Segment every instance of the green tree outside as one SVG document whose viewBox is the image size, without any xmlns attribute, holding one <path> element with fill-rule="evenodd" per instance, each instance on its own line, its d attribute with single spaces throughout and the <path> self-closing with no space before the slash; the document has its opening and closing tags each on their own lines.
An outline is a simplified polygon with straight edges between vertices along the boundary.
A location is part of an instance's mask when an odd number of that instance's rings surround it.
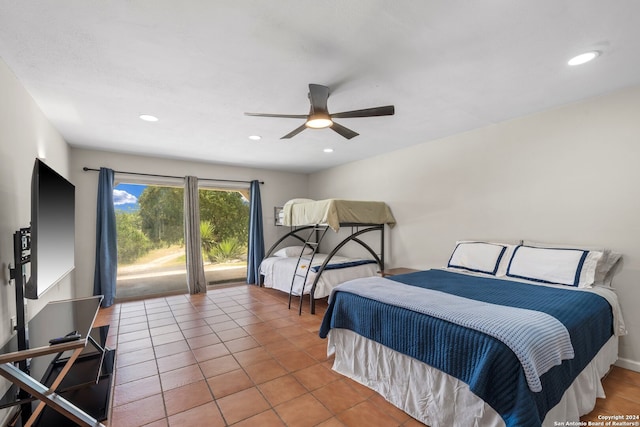
<svg viewBox="0 0 640 427">
<path fill-rule="evenodd" d="M 184 244 L 183 205 L 184 188 L 176 187 L 148 186 L 140 195 L 138 200 L 139 208 L 138 212 L 117 212 L 119 262 L 131 263 L 152 249 Z M 203 252 L 211 262 L 220 262 L 246 255 L 246 248 L 248 237 L 249 207 L 247 202 L 239 192 L 200 189 L 199 196 L 201 223 L 200 228 Z"/>
</svg>

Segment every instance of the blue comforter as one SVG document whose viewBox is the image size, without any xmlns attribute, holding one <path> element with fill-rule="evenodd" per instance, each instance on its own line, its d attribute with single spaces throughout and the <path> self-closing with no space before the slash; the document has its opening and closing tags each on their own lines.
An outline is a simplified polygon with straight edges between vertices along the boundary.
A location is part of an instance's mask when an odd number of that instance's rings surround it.
<svg viewBox="0 0 640 427">
<path fill-rule="evenodd" d="M 395 350 L 422 361 L 468 384 L 472 392 L 482 398 L 501 415 L 507 426 L 539 426 L 550 408 L 557 404 L 565 391 L 613 333 L 612 311 L 608 302 L 598 295 L 586 292 L 533 285 L 467 275 L 438 270 L 427 271 L 392 277 L 392 279 L 410 285 L 427 288 L 489 303 L 541 311 L 558 319 L 569 332 L 575 352 L 574 358 L 554 367 L 541 376 L 542 392 L 532 392 L 529 388 L 522 368 L 516 356 L 505 344 L 486 334 L 403 308 L 390 305 L 335 289 L 320 329 L 320 336 L 325 338 L 331 328 L 346 328 Z"/>
</svg>

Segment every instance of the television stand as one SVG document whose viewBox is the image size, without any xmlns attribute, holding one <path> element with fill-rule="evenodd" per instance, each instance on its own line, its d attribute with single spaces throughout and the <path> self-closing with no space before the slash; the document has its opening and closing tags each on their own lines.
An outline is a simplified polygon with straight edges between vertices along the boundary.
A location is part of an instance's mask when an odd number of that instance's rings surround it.
<svg viewBox="0 0 640 427">
<path fill-rule="evenodd" d="M 18 387 L 31 395 L 26 402 L 39 400 L 33 411 L 25 410 L 25 400 L 14 402 L 23 406 L 23 425 L 26 427 L 34 425 L 61 425 L 46 421 L 50 413 L 59 414 L 74 425 L 87 426 L 102 426 L 98 418 L 106 419 L 106 411 L 103 418 L 86 412 L 77 398 L 100 391 L 107 392 L 102 398 L 104 408 L 108 408 L 109 396 L 114 353 L 100 345 L 106 338 L 106 330 L 100 329 L 92 330 L 102 297 L 96 297 L 50 302 L 28 323 L 30 348 L 19 350 L 16 336 L 4 346 L 0 355 L 0 374 Z M 49 345 L 49 339 L 65 335 L 71 331 L 78 331 L 82 337 L 75 341 Z M 31 357 L 30 375 L 14 365 Z M 97 341 L 93 336 L 102 335 Z M 43 378 L 39 382 L 36 378 Z"/>
</svg>

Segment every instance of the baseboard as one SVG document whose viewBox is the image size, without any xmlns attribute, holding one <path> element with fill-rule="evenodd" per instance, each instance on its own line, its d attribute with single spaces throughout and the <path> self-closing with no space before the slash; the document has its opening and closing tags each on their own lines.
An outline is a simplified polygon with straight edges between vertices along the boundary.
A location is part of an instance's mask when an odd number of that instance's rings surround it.
<svg viewBox="0 0 640 427">
<path fill-rule="evenodd" d="M 628 359 L 622 358 L 620 358 L 616 361 L 615 365 L 619 367 L 631 370 L 636 372 L 640 372 L 640 362 Z"/>
</svg>

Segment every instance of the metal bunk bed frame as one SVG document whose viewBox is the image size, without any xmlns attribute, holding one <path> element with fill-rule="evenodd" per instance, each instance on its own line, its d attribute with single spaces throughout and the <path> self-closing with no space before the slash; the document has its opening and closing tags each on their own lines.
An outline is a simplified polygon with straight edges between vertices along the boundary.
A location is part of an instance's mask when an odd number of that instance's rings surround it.
<svg viewBox="0 0 640 427">
<path fill-rule="evenodd" d="M 380 271 L 384 271 L 384 250 L 385 246 L 384 229 L 384 224 L 352 223 L 340 223 L 340 227 L 351 227 L 351 234 L 337 244 L 325 259 L 319 268 L 315 277 L 310 292 L 310 313 L 315 315 L 315 300 L 314 295 L 317 284 L 323 272 L 331 260 L 343 246 L 352 241 L 358 244 L 368 251 L 373 257 L 380 269 Z M 297 272 L 300 261 L 304 259 L 311 263 L 329 226 L 321 224 L 292 227 L 290 231 L 275 242 L 267 252 L 265 257 L 269 257 L 280 244 L 288 238 L 292 237 L 301 241 L 304 245 L 298 260 L 292 281 L 291 289 L 289 293 L 289 308 L 291 307 L 292 291 L 296 275 L 297 276 L 303 277 L 303 282 L 298 311 L 300 316 L 302 312 L 302 302 L 304 295 L 304 289 L 310 268 L 306 270 L 306 274 L 300 276 Z M 366 243 L 359 238 L 362 234 L 380 231 L 380 256 Z M 309 246 L 313 250 L 311 256 L 305 258 L 304 249 Z M 306 238 L 301 235 L 304 231 L 310 231 Z"/>
</svg>

